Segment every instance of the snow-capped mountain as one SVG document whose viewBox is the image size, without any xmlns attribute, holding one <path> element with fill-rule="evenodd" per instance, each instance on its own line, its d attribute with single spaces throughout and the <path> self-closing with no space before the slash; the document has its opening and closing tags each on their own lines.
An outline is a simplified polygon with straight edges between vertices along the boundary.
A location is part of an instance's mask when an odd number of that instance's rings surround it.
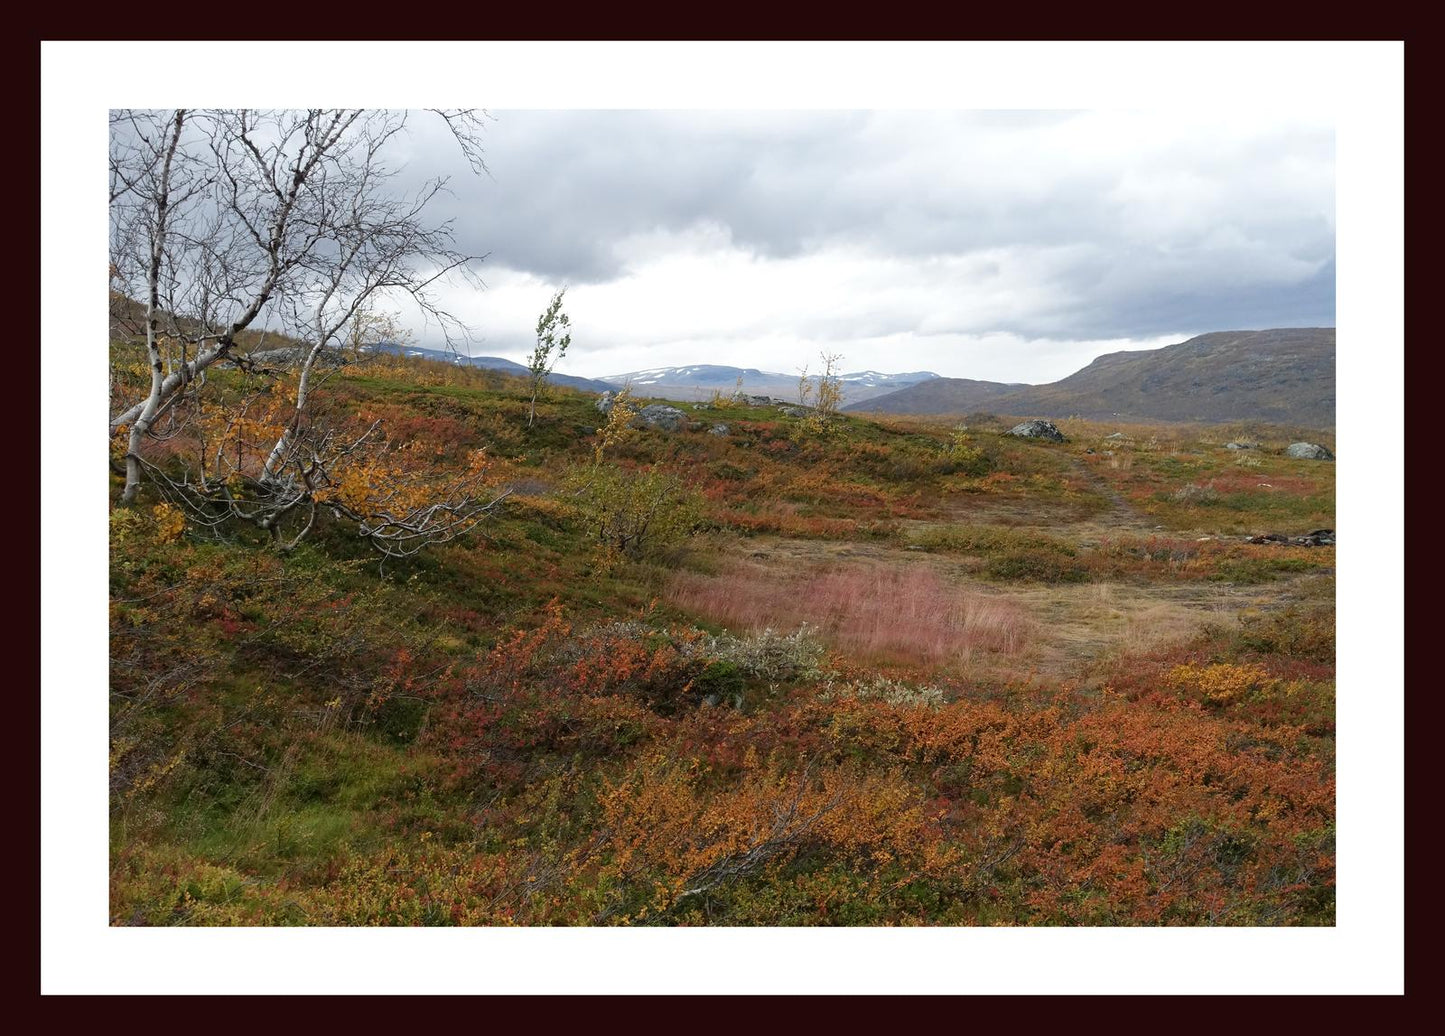
<svg viewBox="0 0 1445 1036">
<path fill-rule="evenodd" d="M 741 388 L 745 393 L 792 399 L 798 395 L 799 376 L 724 365 L 697 365 L 656 368 L 603 377 L 602 381 L 617 387 L 630 384 L 636 394 L 685 401 L 706 399 L 717 391 L 727 392 L 737 388 L 741 377 Z M 863 371 L 840 375 L 846 402 L 857 402 L 939 377 L 931 371 L 890 374 L 873 371 Z M 809 378 L 816 383 L 817 374 Z"/>
<path fill-rule="evenodd" d="M 895 374 L 889 374 L 871 371 L 866 371 L 849 373 L 841 375 L 841 381 L 846 385 L 855 386 L 859 388 L 876 389 L 883 391 L 889 391 L 940 377 L 936 373 L 924 371 Z"/>
</svg>

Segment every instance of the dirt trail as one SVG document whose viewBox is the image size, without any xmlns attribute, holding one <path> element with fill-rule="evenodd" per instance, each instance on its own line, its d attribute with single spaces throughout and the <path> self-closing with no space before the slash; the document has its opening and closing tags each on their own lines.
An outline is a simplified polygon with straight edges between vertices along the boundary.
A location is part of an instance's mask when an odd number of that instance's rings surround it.
<svg viewBox="0 0 1445 1036">
<path fill-rule="evenodd" d="M 1157 527 L 1153 519 L 1137 510 L 1108 480 L 1099 475 L 1079 457 L 1070 455 L 1068 459 L 1071 469 L 1087 481 L 1092 490 L 1109 501 L 1111 507 L 1105 514 L 1097 516 L 1096 521 L 1114 528 L 1127 529 L 1151 530 Z"/>
<path fill-rule="evenodd" d="M 1086 483 L 1086 493 L 1082 498 L 1068 499 L 982 494 L 959 494 L 943 501 L 944 518 L 940 519 L 901 522 L 906 531 L 917 532 L 950 524 L 998 525 L 1054 533 L 1086 547 L 1096 545 L 1100 540 L 1123 531 L 1138 533 L 1164 531 L 1155 518 L 1140 511 L 1077 455 L 1063 455 L 1064 467 L 1059 473 L 1080 478 Z"/>
</svg>

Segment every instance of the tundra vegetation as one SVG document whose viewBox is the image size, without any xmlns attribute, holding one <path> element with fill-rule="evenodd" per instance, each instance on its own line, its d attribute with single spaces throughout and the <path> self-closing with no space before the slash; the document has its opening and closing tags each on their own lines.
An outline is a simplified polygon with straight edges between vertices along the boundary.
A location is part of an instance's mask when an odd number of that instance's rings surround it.
<svg viewBox="0 0 1445 1036">
<path fill-rule="evenodd" d="M 1332 526 L 1334 465 L 1284 456 L 1294 433 L 1275 429 L 1125 428 L 1063 422 L 1067 445 L 1003 437 L 1007 420 L 873 422 L 837 414 L 827 435 L 802 434 L 780 410 L 723 401 L 683 431 L 632 428 L 630 398 L 602 420 L 593 397 L 558 388 L 533 403 L 527 380 L 394 355 L 330 371 L 325 415 L 335 435 L 350 442 L 381 421 L 395 479 L 429 489 L 475 478 L 497 505 L 468 534 L 383 564 L 346 510 L 319 508 L 309 535 L 289 549 L 235 516 L 200 521 L 168 491 L 214 434 L 202 419 L 150 444 L 145 461 L 168 477 L 142 481 L 128 505 L 124 464 L 111 474 L 111 921 L 116 924 L 569 924 L 573 925 L 1022 924 L 1331 925 L 1334 921 L 1334 548 L 1243 543 L 1243 533 Z M 146 341 L 118 334 L 111 346 L 117 379 L 146 384 Z M 219 405 L 256 396 L 255 372 L 218 366 L 207 377 Z M 1245 467 L 1223 443 L 1247 434 L 1261 444 Z"/>
<path fill-rule="evenodd" d="M 539 320 L 532 379 L 401 355 L 398 299 L 452 327 L 433 285 L 469 265 L 425 211 L 440 182 L 403 201 L 388 191 L 387 142 L 403 129 L 400 113 L 118 113 L 113 155 L 110 477 L 110 921 L 117 925 L 1324 925 L 1334 924 L 1334 546 L 1245 541 L 1246 535 L 1333 528 L 1334 464 L 1286 455 L 1292 441 L 1334 442 L 1309 428 L 1060 424 L 1064 444 L 1004 435 L 1024 415 L 866 419 L 842 411 L 834 355 L 798 409 L 719 395 L 669 427 L 643 426 L 630 391 L 601 413 L 596 397 L 537 381 L 571 341 L 558 294 Z M 467 156 L 480 166 L 472 112 L 442 112 Z"/>
</svg>

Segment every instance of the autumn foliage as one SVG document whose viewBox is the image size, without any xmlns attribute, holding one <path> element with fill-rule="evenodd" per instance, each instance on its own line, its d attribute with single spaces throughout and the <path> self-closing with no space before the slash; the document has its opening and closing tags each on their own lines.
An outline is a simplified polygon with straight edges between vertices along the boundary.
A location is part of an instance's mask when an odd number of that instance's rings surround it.
<svg viewBox="0 0 1445 1036">
<path fill-rule="evenodd" d="M 725 410 L 729 436 L 601 428 L 591 399 L 559 390 L 538 400 L 531 430 L 527 389 L 483 372 L 389 358 L 337 372 L 309 442 L 347 445 L 376 423 L 387 431 L 334 458 L 315 490 L 318 527 L 290 553 L 196 521 L 195 505 L 156 492 L 111 513 L 111 923 L 148 925 L 1330 925 L 1334 923 L 1334 550 L 1200 538 L 1184 503 L 1157 499 L 1164 528 L 1109 528 L 1097 519 L 1145 478 L 1210 460 L 1141 450 L 1130 469 L 1007 440 L 982 427 L 879 426 L 840 415 L 826 437 L 797 436 L 775 411 Z M 242 503 L 286 412 L 283 382 L 234 420 L 202 413 L 151 462 L 229 490 Z M 405 514 L 471 485 L 511 494 L 472 532 L 379 570 L 348 515 Z M 1202 612 L 1177 637 L 1103 643 L 1115 603 L 1188 601 L 1236 585 L 1273 598 L 1271 607 Z M 1321 477 L 1302 467 L 1296 502 L 1266 505 L 1312 515 Z M 1049 526 L 1019 520 L 1041 508 Z M 1088 621 L 1100 642 L 1077 640 Z"/>
</svg>

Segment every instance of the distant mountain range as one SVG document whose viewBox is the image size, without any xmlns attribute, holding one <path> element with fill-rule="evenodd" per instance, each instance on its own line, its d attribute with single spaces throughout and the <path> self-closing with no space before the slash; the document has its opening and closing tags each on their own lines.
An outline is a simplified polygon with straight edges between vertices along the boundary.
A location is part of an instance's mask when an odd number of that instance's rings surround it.
<svg viewBox="0 0 1445 1036">
<path fill-rule="evenodd" d="M 870 370 L 843 374 L 844 410 L 905 415 L 962 415 L 983 411 L 1011 417 L 1064 418 L 1074 416 L 1093 420 L 1203 422 L 1254 421 L 1325 429 L 1335 427 L 1335 328 L 1286 328 L 1207 333 L 1160 349 L 1115 352 L 1098 357 L 1083 369 L 1052 384 L 1034 385 L 942 377 L 930 371 L 889 374 Z M 614 391 L 630 383 L 638 396 L 687 401 L 707 400 L 714 392 L 731 393 L 741 377 L 743 392 L 783 399 L 796 399 L 800 376 L 731 366 L 703 364 L 649 369 L 595 379 L 556 373 L 549 376 L 550 383 L 592 393 Z M 527 366 L 502 357 L 461 355 L 447 351 L 385 342 L 375 350 L 527 376 Z M 123 295 L 111 293 L 111 337 L 133 338 L 141 334 L 144 307 Z M 292 340 L 272 333 L 283 344 Z"/>
<path fill-rule="evenodd" d="M 800 376 L 747 368 L 706 364 L 680 367 L 666 367 L 609 376 L 600 379 L 615 389 L 631 383 L 635 394 L 684 401 L 706 400 L 716 391 L 727 393 L 737 388 L 741 377 L 741 388 L 745 393 L 789 399 L 797 398 Z M 938 375 L 931 372 L 887 374 L 871 370 L 841 374 L 845 401 L 864 401 L 907 387 L 937 379 Z M 814 375 L 809 378 L 816 384 L 818 377 Z"/>
<path fill-rule="evenodd" d="M 371 348 L 375 351 L 428 359 L 440 362 L 500 371 L 504 373 L 525 377 L 529 376 L 528 366 L 501 357 L 487 356 L 465 356 L 445 350 L 431 349 L 392 343 L 381 343 Z M 547 377 L 548 383 L 596 393 L 613 390 L 615 386 L 603 381 L 553 372 Z"/>
<path fill-rule="evenodd" d="M 845 403 L 844 410 L 894 414 L 961 414 L 982 410 L 1010 416 L 1189 422 L 1255 421 L 1333 429 L 1335 422 L 1335 328 L 1289 328 L 1281 329 L 1208 333 L 1161 349 L 1107 353 L 1069 377 L 1046 385 L 1020 385 L 952 378 L 933 379 L 865 400 Z"/>
</svg>

